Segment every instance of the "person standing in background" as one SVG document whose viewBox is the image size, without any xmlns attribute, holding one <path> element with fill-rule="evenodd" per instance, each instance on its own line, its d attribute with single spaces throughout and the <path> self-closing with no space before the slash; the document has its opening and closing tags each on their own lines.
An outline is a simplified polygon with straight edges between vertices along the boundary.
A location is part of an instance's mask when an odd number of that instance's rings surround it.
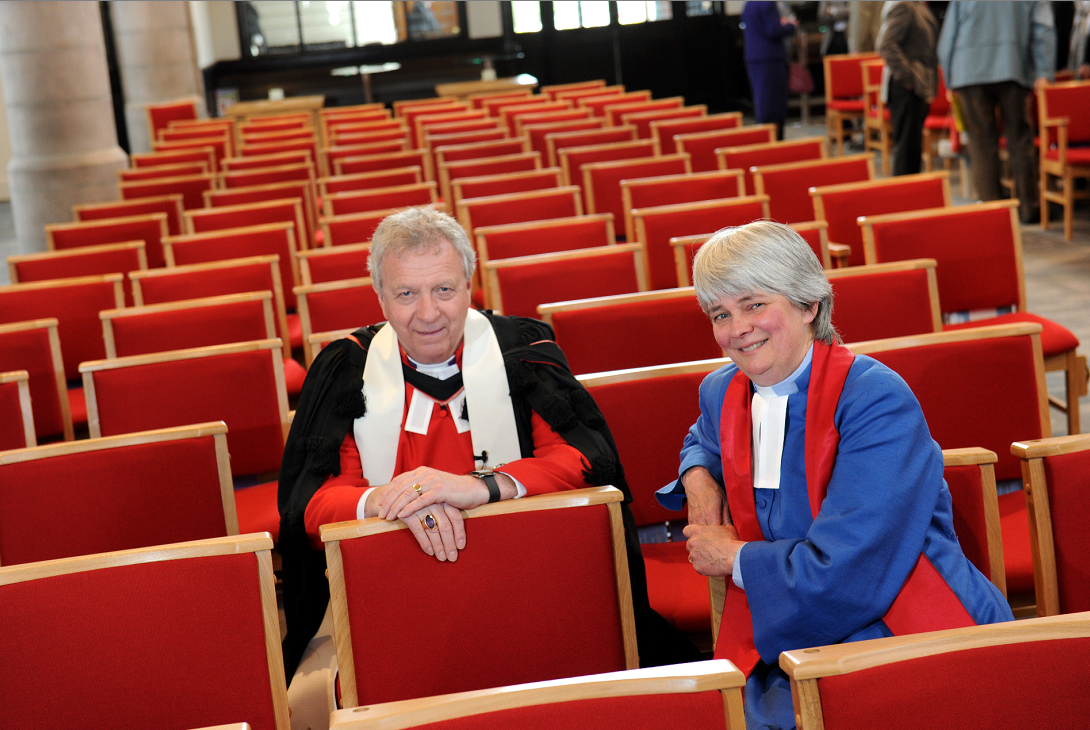
<svg viewBox="0 0 1090 730">
<path fill-rule="evenodd" d="M 1056 38 L 1051 5 L 1047 2 L 984 2 L 956 0 L 949 5 L 939 39 L 938 54 L 948 87 L 959 94 L 969 138 L 970 163 L 978 197 L 985 201 L 1000 199 L 999 131 L 996 121 L 996 108 L 1000 111 L 1017 196 L 1021 202 L 1020 214 L 1023 225 L 1040 220 L 1031 130 L 1026 120 L 1027 104 L 1032 88 L 1049 83 L 1054 76 Z"/>
<path fill-rule="evenodd" d="M 938 33 L 937 23 L 924 1 L 912 0 L 884 2 L 882 25 L 877 39 L 877 50 L 885 62 L 883 81 L 893 131 L 892 172 L 894 176 L 919 173 L 921 166 L 923 126 L 938 85 L 936 45 Z"/>
<path fill-rule="evenodd" d="M 756 1 L 752 0 L 744 5 L 742 16 L 747 72 L 754 98 L 755 114 L 757 123 L 775 123 L 777 127 L 777 139 L 783 140 L 788 98 L 788 55 L 783 40 L 796 32 L 797 26 L 796 18 L 789 11 L 782 14 L 776 2 Z"/>
</svg>

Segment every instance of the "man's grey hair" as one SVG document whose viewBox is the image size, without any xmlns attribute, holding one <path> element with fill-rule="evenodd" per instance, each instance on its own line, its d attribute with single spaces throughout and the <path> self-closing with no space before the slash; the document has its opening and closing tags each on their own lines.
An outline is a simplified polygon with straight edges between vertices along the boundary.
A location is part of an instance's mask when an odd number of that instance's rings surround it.
<svg viewBox="0 0 1090 730">
<path fill-rule="evenodd" d="M 803 311 L 818 303 L 817 313 L 811 325 L 814 338 L 829 343 L 841 341 L 831 322 L 833 307 L 832 287 L 824 273 L 820 262 L 808 243 L 793 229 L 785 225 L 769 221 L 756 221 L 745 225 L 721 229 L 698 249 L 694 262 L 693 280 L 699 304 L 707 314 L 723 297 L 734 297 L 761 292 L 781 295 Z"/>
<path fill-rule="evenodd" d="M 387 256 L 400 257 L 408 253 L 418 253 L 426 250 L 437 251 L 444 241 L 449 242 L 461 258 L 467 280 L 471 279 L 476 265 L 476 252 L 460 224 L 451 215 L 426 207 L 417 207 L 400 211 L 387 217 L 379 224 L 373 236 L 368 261 L 373 287 L 382 297 L 382 265 Z"/>
</svg>

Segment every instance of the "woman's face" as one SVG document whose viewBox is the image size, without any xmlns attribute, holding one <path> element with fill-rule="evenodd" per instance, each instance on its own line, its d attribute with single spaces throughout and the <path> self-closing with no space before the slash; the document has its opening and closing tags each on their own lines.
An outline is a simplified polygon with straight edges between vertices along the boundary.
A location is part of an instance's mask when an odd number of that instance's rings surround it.
<svg viewBox="0 0 1090 730">
<path fill-rule="evenodd" d="M 715 339 L 732 360 L 751 381 L 760 386 L 775 385 L 791 375 L 801 363 L 813 339 L 810 324 L 816 315 L 817 303 L 805 310 L 798 308 L 782 295 L 756 292 L 732 297 L 722 297 L 709 312 Z"/>
</svg>

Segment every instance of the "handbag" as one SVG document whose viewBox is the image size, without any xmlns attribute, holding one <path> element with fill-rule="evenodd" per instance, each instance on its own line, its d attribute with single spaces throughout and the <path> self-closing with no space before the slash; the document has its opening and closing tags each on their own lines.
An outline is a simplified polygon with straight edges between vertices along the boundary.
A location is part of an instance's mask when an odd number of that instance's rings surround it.
<svg viewBox="0 0 1090 730">
<path fill-rule="evenodd" d="M 811 94 L 814 88 L 812 76 L 808 68 L 800 62 L 793 62 L 789 64 L 788 85 L 790 93 L 803 94 Z"/>
</svg>

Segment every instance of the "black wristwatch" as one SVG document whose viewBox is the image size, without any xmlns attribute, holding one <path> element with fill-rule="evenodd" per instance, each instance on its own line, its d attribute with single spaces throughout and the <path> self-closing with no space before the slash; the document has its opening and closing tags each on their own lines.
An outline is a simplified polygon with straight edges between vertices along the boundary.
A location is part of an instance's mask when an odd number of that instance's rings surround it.
<svg viewBox="0 0 1090 730">
<path fill-rule="evenodd" d="M 489 493 L 488 503 L 498 502 L 501 498 L 500 488 L 496 477 L 494 473 L 490 471 L 471 471 L 470 475 L 480 478 L 484 481 Z"/>
</svg>

